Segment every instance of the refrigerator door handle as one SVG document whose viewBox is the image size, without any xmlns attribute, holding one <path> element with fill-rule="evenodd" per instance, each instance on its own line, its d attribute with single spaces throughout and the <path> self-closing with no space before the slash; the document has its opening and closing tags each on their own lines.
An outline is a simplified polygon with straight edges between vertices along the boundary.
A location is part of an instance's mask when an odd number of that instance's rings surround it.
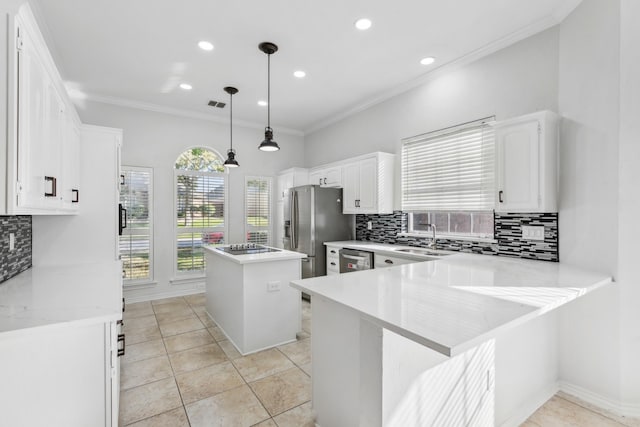
<svg viewBox="0 0 640 427">
<path fill-rule="evenodd" d="M 292 210 L 293 208 L 292 217 L 292 221 L 291 225 L 292 229 L 292 248 L 297 250 L 298 246 L 298 232 L 299 212 L 298 199 L 298 195 L 297 191 L 293 191 L 293 195 Z"/>
</svg>

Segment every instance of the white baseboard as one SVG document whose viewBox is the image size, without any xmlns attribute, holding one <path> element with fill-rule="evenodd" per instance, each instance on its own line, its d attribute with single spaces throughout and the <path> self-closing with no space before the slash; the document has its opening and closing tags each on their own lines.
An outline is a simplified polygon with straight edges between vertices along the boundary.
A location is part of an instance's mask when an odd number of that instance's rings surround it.
<svg viewBox="0 0 640 427">
<path fill-rule="evenodd" d="M 132 295 L 130 294 L 136 289 L 124 289 L 124 295 L 126 304 L 132 303 L 143 302 L 176 297 L 191 295 L 205 292 L 204 291 L 204 288 L 197 287 L 199 288 L 179 289 L 173 290 L 168 292 L 156 293 L 152 294 Z"/>
<path fill-rule="evenodd" d="M 516 409 L 510 417 L 499 425 L 501 427 L 517 427 L 524 423 L 535 411 L 559 391 L 560 387 L 558 381 L 549 385 L 537 393 L 523 405 Z"/>
<path fill-rule="evenodd" d="M 604 396 L 568 382 L 560 381 L 560 391 L 575 397 L 587 403 L 610 412 L 613 414 L 624 417 L 640 417 L 640 403 L 621 402 L 621 401 Z"/>
</svg>

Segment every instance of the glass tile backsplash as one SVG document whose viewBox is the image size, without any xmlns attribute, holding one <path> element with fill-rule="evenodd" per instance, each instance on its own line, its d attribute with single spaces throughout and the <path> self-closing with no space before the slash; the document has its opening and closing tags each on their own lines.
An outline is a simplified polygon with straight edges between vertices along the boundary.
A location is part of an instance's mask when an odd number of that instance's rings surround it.
<svg viewBox="0 0 640 427">
<path fill-rule="evenodd" d="M 30 268 L 32 264 L 32 216 L 0 216 L 0 283 L 5 281 Z M 14 249 L 10 251 L 10 235 L 14 234 Z"/>
</svg>

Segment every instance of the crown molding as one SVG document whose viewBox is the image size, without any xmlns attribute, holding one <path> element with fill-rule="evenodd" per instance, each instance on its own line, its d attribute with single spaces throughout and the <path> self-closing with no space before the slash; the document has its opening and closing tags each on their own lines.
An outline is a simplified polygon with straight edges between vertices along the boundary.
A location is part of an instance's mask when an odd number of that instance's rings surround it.
<svg viewBox="0 0 640 427">
<path fill-rule="evenodd" d="M 83 101 L 88 101 L 135 109 L 194 119 L 203 120 L 223 124 L 228 124 L 228 120 L 203 113 L 195 111 L 176 108 L 150 103 L 103 95 L 95 94 L 82 94 L 82 96 L 74 97 L 70 95 L 75 103 Z M 264 125 L 252 122 L 239 120 L 235 119 L 233 124 L 246 128 L 264 130 Z M 298 136 L 305 136 L 303 131 L 278 126 L 276 131 L 286 134 Z"/>
<path fill-rule="evenodd" d="M 525 27 L 477 49 L 469 53 L 442 65 L 414 79 L 394 87 L 369 100 L 355 106 L 336 115 L 331 116 L 304 130 L 304 134 L 308 135 L 372 107 L 389 99 L 432 81 L 445 74 L 462 67 L 552 27 L 560 23 L 582 0 L 573 0 L 569 6 L 557 9 L 551 14 Z"/>
<path fill-rule="evenodd" d="M 583 0 L 568 0 L 552 12 L 553 17 L 557 20 L 558 23 L 562 22 Z"/>
</svg>

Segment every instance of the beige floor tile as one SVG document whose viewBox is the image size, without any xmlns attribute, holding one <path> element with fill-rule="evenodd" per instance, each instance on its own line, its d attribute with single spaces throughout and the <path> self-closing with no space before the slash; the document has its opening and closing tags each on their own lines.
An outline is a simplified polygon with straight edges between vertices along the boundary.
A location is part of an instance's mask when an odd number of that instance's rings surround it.
<svg viewBox="0 0 640 427">
<path fill-rule="evenodd" d="M 162 338 L 160 330 L 158 326 L 152 326 L 130 330 L 125 330 L 126 341 L 126 345 L 130 345 Z"/>
<path fill-rule="evenodd" d="M 311 319 L 307 319 L 303 318 L 302 323 L 302 327 L 303 331 L 307 332 L 307 333 L 311 334 Z"/>
<path fill-rule="evenodd" d="M 253 427 L 278 427 L 276 423 L 272 420 L 274 419 L 268 419 L 264 421 L 254 425 Z"/>
<path fill-rule="evenodd" d="M 640 427 L 640 418 L 635 418 L 629 417 L 619 416 L 589 403 L 569 394 L 568 394 L 561 391 L 556 394 L 556 396 L 564 399 L 574 403 L 587 409 L 609 418 L 614 420 L 628 427 Z"/>
<path fill-rule="evenodd" d="M 160 330 L 164 338 L 165 337 L 181 334 L 183 333 L 201 329 L 204 329 L 204 326 L 200 320 L 196 316 L 176 321 L 162 325 L 160 325 Z"/>
<path fill-rule="evenodd" d="M 212 320 L 206 312 L 203 314 L 198 315 L 198 316 L 204 325 L 208 328 L 212 328 L 217 327 L 216 323 Z"/>
<path fill-rule="evenodd" d="M 122 424 L 125 425 L 181 407 L 182 403 L 174 377 L 126 390 L 121 391 L 120 400 L 120 407 Z"/>
<path fill-rule="evenodd" d="M 151 358 L 166 354 L 166 351 L 164 343 L 162 339 L 158 339 L 136 344 L 127 344 L 125 350 L 125 354 L 122 358 L 122 364 L 134 362 Z"/>
<path fill-rule="evenodd" d="M 297 367 L 267 377 L 249 384 L 270 414 L 275 416 L 311 400 L 311 381 L 309 377 Z"/>
<path fill-rule="evenodd" d="M 209 327 L 208 329 L 211 334 L 216 341 L 226 340 L 228 339 L 219 327 L 215 326 L 213 327 Z"/>
<path fill-rule="evenodd" d="M 301 365 L 300 367 L 305 373 L 311 377 L 312 373 L 312 365 L 310 362 L 309 364 Z"/>
<path fill-rule="evenodd" d="M 273 374 L 295 367 L 293 363 L 277 349 L 269 349 L 233 360 L 233 363 L 247 382 L 255 381 Z"/>
<path fill-rule="evenodd" d="M 206 302 L 206 295 L 203 293 L 198 293 L 200 294 L 196 294 L 185 296 L 184 298 L 190 306 L 204 306 Z"/>
<path fill-rule="evenodd" d="M 245 382 L 230 362 L 225 362 L 185 373 L 176 375 L 176 380 L 184 403 L 186 404 L 194 402 L 243 385 Z"/>
<path fill-rule="evenodd" d="M 196 317 L 196 315 L 191 308 L 187 307 L 179 308 L 169 312 L 156 313 L 156 317 L 159 325 L 170 323 L 174 321 L 192 317 Z"/>
<path fill-rule="evenodd" d="M 185 411 L 183 407 L 182 407 L 157 415 L 129 425 L 128 427 L 189 427 L 188 419 Z"/>
<path fill-rule="evenodd" d="M 296 333 L 296 339 L 298 340 L 302 340 L 310 337 L 311 336 L 309 332 L 303 330 Z"/>
<path fill-rule="evenodd" d="M 198 330 L 177 335 L 173 335 L 163 339 L 168 353 L 174 353 L 197 347 L 214 343 L 215 341 L 209 332 L 205 329 Z"/>
<path fill-rule="evenodd" d="M 533 414 L 527 421 L 544 427 L 582 427 L 587 426 L 610 427 L 621 427 L 622 424 L 561 398 L 554 396 Z"/>
<path fill-rule="evenodd" d="M 206 307 L 204 306 L 191 306 L 191 309 L 200 317 L 204 315 L 206 315 Z"/>
<path fill-rule="evenodd" d="M 174 372 L 177 374 L 198 369 L 223 362 L 228 360 L 226 356 L 220 347 L 215 343 L 187 350 L 177 353 L 170 354 L 169 356 Z"/>
<path fill-rule="evenodd" d="M 181 297 L 174 297 L 155 300 L 152 300 L 151 303 L 154 306 L 172 303 L 175 303 L 186 302 L 184 298 L 185 297 L 179 296 Z"/>
<path fill-rule="evenodd" d="M 152 314 L 153 315 L 148 315 L 140 317 L 133 318 L 127 321 L 123 321 L 124 325 L 124 329 L 125 333 L 126 333 L 132 330 L 144 328 L 148 327 L 157 326 L 156 316 Z"/>
<path fill-rule="evenodd" d="M 241 353 L 237 350 L 235 346 L 228 340 L 220 340 L 222 341 L 218 341 L 218 344 L 222 349 L 226 355 L 230 360 L 236 359 L 242 357 Z"/>
<path fill-rule="evenodd" d="M 130 363 L 123 363 L 121 366 L 121 389 L 128 389 L 174 376 L 167 355 L 157 357 Z"/>
<path fill-rule="evenodd" d="M 297 365 L 300 366 L 307 364 L 311 362 L 311 342 L 310 338 L 305 339 L 297 341 L 296 342 L 277 347 L 282 352 Z"/>
<path fill-rule="evenodd" d="M 226 427 L 230 426 L 239 427 L 249 427 L 269 418 L 268 414 L 248 386 L 244 385 L 239 387 L 193 403 L 185 406 L 190 421 L 191 427 Z"/>
<path fill-rule="evenodd" d="M 311 401 L 287 411 L 273 418 L 279 427 L 315 427 L 315 418 L 312 410 Z"/>
<path fill-rule="evenodd" d="M 154 314 L 151 303 L 149 302 L 142 302 L 140 303 L 128 304 L 125 306 L 125 310 L 122 317 L 126 320 L 134 318 L 141 317 Z"/>
<path fill-rule="evenodd" d="M 188 304 L 183 299 L 180 301 L 176 301 L 158 305 L 153 305 L 153 309 L 156 314 L 173 312 L 174 311 L 183 309 L 190 308 Z"/>
</svg>

